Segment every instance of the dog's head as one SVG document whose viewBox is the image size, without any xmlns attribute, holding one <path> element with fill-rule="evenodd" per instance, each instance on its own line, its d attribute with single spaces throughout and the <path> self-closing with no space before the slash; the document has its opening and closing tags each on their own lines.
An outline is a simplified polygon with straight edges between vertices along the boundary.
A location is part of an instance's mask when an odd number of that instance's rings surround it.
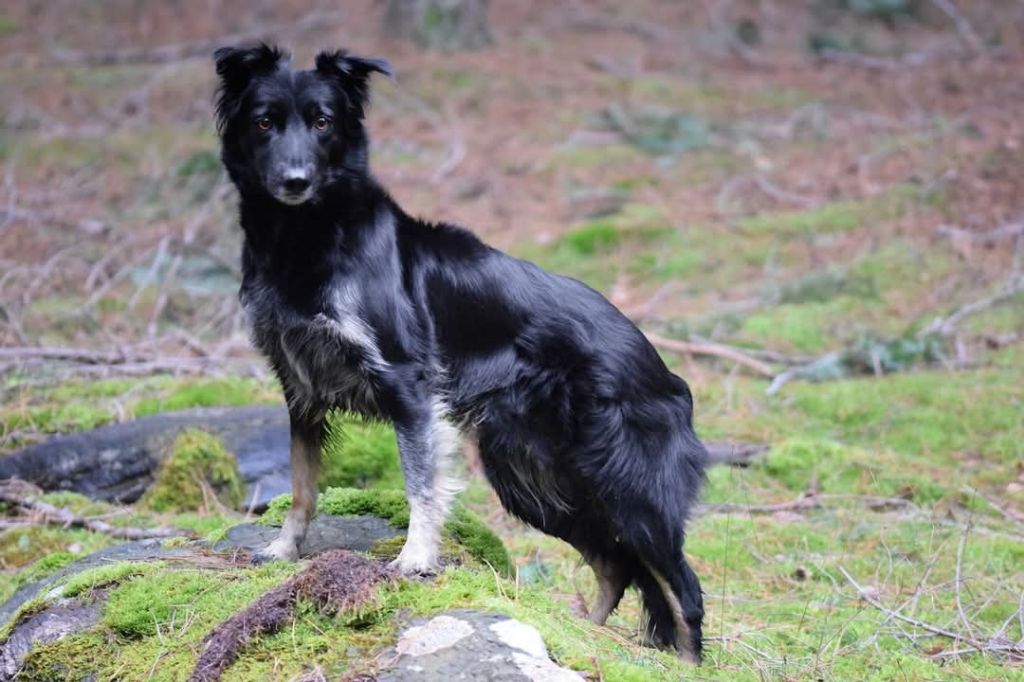
<svg viewBox="0 0 1024 682">
<path fill-rule="evenodd" d="M 288 56 L 276 47 L 260 45 L 253 48 L 224 47 L 215 51 L 216 70 L 221 80 L 216 109 L 217 122 L 222 142 L 222 159 L 233 181 L 243 191 L 264 191 L 281 203 L 293 206 L 316 201 L 323 190 L 342 179 L 363 176 L 367 171 L 367 141 L 362 121 L 368 98 L 368 80 L 373 71 L 391 76 L 390 64 L 383 60 L 362 58 L 340 51 L 319 53 L 313 70 L 292 70 Z"/>
</svg>

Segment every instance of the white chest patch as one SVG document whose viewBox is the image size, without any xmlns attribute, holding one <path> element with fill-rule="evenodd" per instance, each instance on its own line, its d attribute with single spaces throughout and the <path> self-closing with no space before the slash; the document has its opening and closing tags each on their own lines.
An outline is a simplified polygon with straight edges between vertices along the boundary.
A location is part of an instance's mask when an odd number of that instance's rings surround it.
<svg viewBox="0 0 1024 682">
<path fill-rule="evenodd" d="M 358 412 L 372 411 L 374 401 L 371 375 L 387 367 L 376 342 L 372 330 L 358 312 L 359 291 L 352 285 L 344 283 L 333 287 L 326 293 L 323 311 L 312 316 L 301 315 L 282 304 L 278 298 L 256 297 L 250 317 L 253 324 L 254 339 L 263 351 L 273 358 L 282 374 L 281 379 L 289 386 L 292 399 L 307 403 L 311 410 L 315 404 L 324 407 L 334 406 Z"/>
</svg>

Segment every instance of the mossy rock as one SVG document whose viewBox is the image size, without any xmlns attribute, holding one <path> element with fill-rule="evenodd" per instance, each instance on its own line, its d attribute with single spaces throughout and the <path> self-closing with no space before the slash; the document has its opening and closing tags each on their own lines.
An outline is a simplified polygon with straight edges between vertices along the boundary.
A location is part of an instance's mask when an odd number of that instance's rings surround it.
<svg viewBox="0 0 1024 682">
<path fill-rule="evenodd" d="M 502 541 L 473 512 L 456 502 L 444 526 L 444 538 L 446 542 L 442 548 L 450 559 L 459 560 L 464 556 L 487 565 L 505 575 L 511 575 L 514 568 Z M 409 507 L 404 492 L 395 490 L 366 490 L 350 488 L 329 488 L 318 497 L 317 513 L 339 516 L 369 515 L 387 520 L 392 527 L 402 530 L 407 529 L 409 522 Z M 261 518 L 260 523 L 267 525 L 280 525 L 291 505 L 291 495 L 282 495 L 271 502 L 266 513 Z M 393 548 L 395 556 L 401 545 L 392 540 L 386 540 L 372 548 L 370 552 L 386 557 Z"/>
<path fill-rule="evenodd" d="M 228 668 L 222 680 L 299 679 L 315 666 L 328 679 L 345 679 L 355 674 L 386 675 L 390 657 L 379 655 L 390 648 L 407 625 L 456 609 L 472 609 L 497 622 L 507 616 L 536 627 L 559 666 L 605 673 L 606 679 L 643 680 L 680 679 L 686 669 L 671 654 L 644 648 L 614 631 L 591 624 L 554 597 L 545 585 L 520 585 L 481 566 L 450 567 L 432 580 L 382 581 L 359 606 L 328 614 L 300 598 L 286 624 L 273 634 L 259 634 L 243 643 L 238 659 Z M 257 567 L 225 561 L 218 563 L 200 561 L 160 561 L 141 566 L 130 564 L 96 568 L 75 578 L 79 590 L 74 598 L 42 599 L 33 607 L 36 614 L 67 607 L 99 609 L 99 617 L 57 640 L 37 643 L 23 660 L 18 680 L 93 679 L 185 680 L 193 672 L 210 634 L 231 618 L 305 570 L 305 565 L 279 562 Z"/>
<path fill-rule="evenodd" d="M 170 454 L 163 463 L 153 484 L 143 498 L 143 504 L 156 511 L 163 512 L 173 511 L 178 512 L 200 509 L 209 505 L 208 491 L 212 490 L 223 505 L 230 508 L 236 508 L 241 505 L 243 498 L 243 489 L 235 458 L 224 446 L 218 438 L 201 430 L 190 429 L 181 433 L 174 441 Z"/>
</svg>

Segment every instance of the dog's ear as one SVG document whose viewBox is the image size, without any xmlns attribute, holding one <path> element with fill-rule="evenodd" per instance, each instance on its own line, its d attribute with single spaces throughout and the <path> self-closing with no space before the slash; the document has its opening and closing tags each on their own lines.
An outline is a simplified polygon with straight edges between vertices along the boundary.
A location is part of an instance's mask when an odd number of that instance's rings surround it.
<svg viewBox="0 0 1024 682">
<path fill-rule="evenodd" d="M 375 72 L 380 73 L 391 78 L 395 77 L 388 60 L 359 57 L 351 54 L 344 50 L 329 52 L 321 52 L 315 59 L 316 71 L 335 80 L 340 84 L 348 99 L 351 110 L 359 120 L 363 117 L 365 106 L 368 100 L 368 84 L 370 75 Z"/>
<path fill-rule="evenodd" d="M 216 109 L 219 129 L 223 129 L 224 125 L 237 113 L 237 106 L 242 95 L 254 77 L 275 71 L 283 62 L 287 64 L 288 56 L 280 48 L 262 43 L 252 48 L 222 47 L 214 52 L 216 71 L 221 80 Z"/>
</svg>

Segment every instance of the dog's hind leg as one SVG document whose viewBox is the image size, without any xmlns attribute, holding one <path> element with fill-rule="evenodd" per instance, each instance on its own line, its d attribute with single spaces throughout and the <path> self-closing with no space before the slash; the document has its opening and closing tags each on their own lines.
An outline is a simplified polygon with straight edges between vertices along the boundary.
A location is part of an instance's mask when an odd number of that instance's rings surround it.
<svg viewBox="0 0 1024 682">
<path fill-rule="evenodd" d="M 435 398 L 431 404 L 429 412 L 408 420 L 396 421 L 395 425 L 410 511 L 410 518 L 405 545 L 391 565 L 405 575 L 427 575 L 437 572 L 441 528 L 446 518 L 451 501 L 458 489 L 457 484 L 447 476 L 448 463 L 460 443 L 458 431 L 446 418 L 445 405 Z"/>
<path fill-rule="evenodd" d="M 618 605 L 631 580 L 628 570 L 613 559 L 601 557 L 595 557 L 587 560 L 598 581 L 598 595 L 594 604 L 589 613 L 589 620 L 598 625 L 604 625 L 609 615 Z"/>
<path fill-rule="evenodd" d="M 667 611 L 674 627 L 666 628 L 654 618 L 655 611 L 651 609 L 652 617 L 651 628 L 662 627 L 662 633 L 650 632 L 657 644 L 658 637 L 664 637 L 666 629 L 670 629 L 674 637 L 671 643 L 676 649 L 681 659 L 694 664 L 699 664 L 701 652 L 699 647 L 700 635 L 692 631 L 681 602 L 676 590 L 665 576 L 648 562 L 644 561 L 644 566 L 655 583 L 667 607 Z"/>
<path fill-rule="evenodd" d="M 265 548 L 254 555 L 253 562 L 260 563 L 276 560 L 295 561 L 298 557 L 298 549 L 304 538 L 315 509 L 318 492 L 317 482 L 321 463 L 321 446 L 323 434 L 323 422 L 320 417 L 311 421 L 292 413 L 291 420 L 291 472 L 293 495 L 292 504 L 278 537 Z"/>
</svg>

